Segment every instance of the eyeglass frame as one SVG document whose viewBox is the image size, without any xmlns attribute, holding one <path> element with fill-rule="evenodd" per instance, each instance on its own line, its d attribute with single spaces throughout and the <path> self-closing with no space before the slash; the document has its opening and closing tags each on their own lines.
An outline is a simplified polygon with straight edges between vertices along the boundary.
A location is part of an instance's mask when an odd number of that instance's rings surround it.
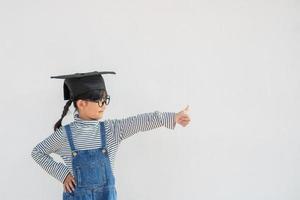
<svg viewBox="0 0 300 200">
<path fill-rule="evenodd" d="M 98 103 L 98 106 L 101 107 L 104 105 L 104 102 L 107 106 L 110 102 L 110 95 L 106 95 L 105 100 L 97 100 L 86 99 L 86 101 L 88 101 Z M 101 105 L 100 106 L 100 101 L 101 101 Z"/>
</svg>

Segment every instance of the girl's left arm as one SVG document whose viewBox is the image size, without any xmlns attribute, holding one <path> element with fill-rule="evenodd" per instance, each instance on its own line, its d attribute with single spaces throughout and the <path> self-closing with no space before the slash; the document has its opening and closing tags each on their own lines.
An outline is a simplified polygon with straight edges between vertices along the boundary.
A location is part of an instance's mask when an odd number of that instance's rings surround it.
<svg viewBox="0 0 300 200">
<path fill-rule="evenodd" d="M 120 142 L 125 139 L 139 132 L 143 132 L 147 131 L 164 126 L 165 127 L 171 129 L 175 129 L 176 123 L 176 113 L 174 112 L 166 112 L 154 111 L 154 112 L 139 114 L 125 118 L 121 119 L 117 119 L 109 120 L 111 129 L 115 136 L 117 141 Z"/>
</svg>

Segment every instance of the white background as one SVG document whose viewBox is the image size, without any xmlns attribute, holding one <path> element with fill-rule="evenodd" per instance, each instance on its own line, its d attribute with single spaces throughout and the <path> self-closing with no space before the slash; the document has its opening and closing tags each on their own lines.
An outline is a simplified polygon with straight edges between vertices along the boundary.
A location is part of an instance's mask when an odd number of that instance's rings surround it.
<svg viewBox="0 0 300 200">
<path fill-rule="evenodd" d="M 300 37 L 300 3 L 295 0 L 254 1 L 246 0 L 209 1 L 197 0 L 106 1 L 46 0 L 42 1 L 0 0 L 0 39 L 1 95 L 0 186 L 1 200 L 19 199 L 46 200 L 61 199 L 63 188 L 61 183 L 47 174 L 35 163 L 30 154 L 34 146 L 53 132 L 53 125 L 59 118 L 64 107 L 62 81 L 49 76 L 81 72 L 112 70 L 117 75 L 105 75 L 106 86 L 112 98 L 104 118 L 119 118 L 157 110 L 177 112 L 190 104 L 191 124 L 187 127 L 176 126 L 175 130 L 160 128 L 132 136 L 121 144 L 116 159 L 116 179 L 119 200 L 255 200 L 295 200 L 300 198 L 300 125 L 299 120 L 300 102 L 300 59 L 299 55 Z M 69 122 L 73 116 L 71 110 L 63 123 Z"/>
</svg>

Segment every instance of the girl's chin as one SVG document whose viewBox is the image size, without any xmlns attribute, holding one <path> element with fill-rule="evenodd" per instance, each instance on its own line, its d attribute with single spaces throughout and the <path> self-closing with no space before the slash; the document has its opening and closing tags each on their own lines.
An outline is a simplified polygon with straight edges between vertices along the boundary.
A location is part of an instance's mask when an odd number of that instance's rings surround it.
<svg viewBox="0 0 300 200">
<path fill-rule="evenodd" d="M 98 115 L 97 115 L 91 118 L 94 120 L 98 120 L 102 118 L 103 116 L 103 112 L 99 112 Z"/>
<path fill-rule="evenodd" d="M 99 112 L 98 115 L 100 118 L 103 116 L 103 112 Z"/>
<path fill-rule="evenodd" d="M 99 120 L 103 117 L 102 116 L 99 116 L 92 118 L 92 120 Z"/>
</svg>

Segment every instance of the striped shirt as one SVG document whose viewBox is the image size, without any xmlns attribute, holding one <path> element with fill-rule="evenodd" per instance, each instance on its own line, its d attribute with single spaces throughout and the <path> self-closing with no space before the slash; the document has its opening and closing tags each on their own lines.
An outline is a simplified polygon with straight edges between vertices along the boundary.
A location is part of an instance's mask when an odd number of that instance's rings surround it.
<svg viewBox="0 0 300 200">
<path fill-rule="evenodd" d="M 115 156 L 121 141 L 139 132 L 143 132 L 158 128 L 163 126 L 170 129 L 174 129 L 176 125 L 175 118 L 175 112 L 164 112 L 154 111 L 154 112 L 139 114 L 121 119 L 109 119 L 103 121 L 105 126 L 107 150 L 112 169 L 112 173 L 114 174 L 114 162 Z M 72 168 L 72 159 L 71 150 L 64 127 L 62 126 L 49 136 L 35 146 L 31 153 L 32 158 L 49 174 L 62 183 L 63 183 L 69 172 L 74 176 Z M 74 121 L 69 123 L 72 133 L 74 145 L 76 150 L 83 150 L 99 148 L 102 146 L 100 132 L 100 120 L 82 120 L 76 112 L 74 115 Z M 63 159 L 64 163 L 57 162 L 49 155 L 52 153 L 58 154 Z"/>
</svg>

